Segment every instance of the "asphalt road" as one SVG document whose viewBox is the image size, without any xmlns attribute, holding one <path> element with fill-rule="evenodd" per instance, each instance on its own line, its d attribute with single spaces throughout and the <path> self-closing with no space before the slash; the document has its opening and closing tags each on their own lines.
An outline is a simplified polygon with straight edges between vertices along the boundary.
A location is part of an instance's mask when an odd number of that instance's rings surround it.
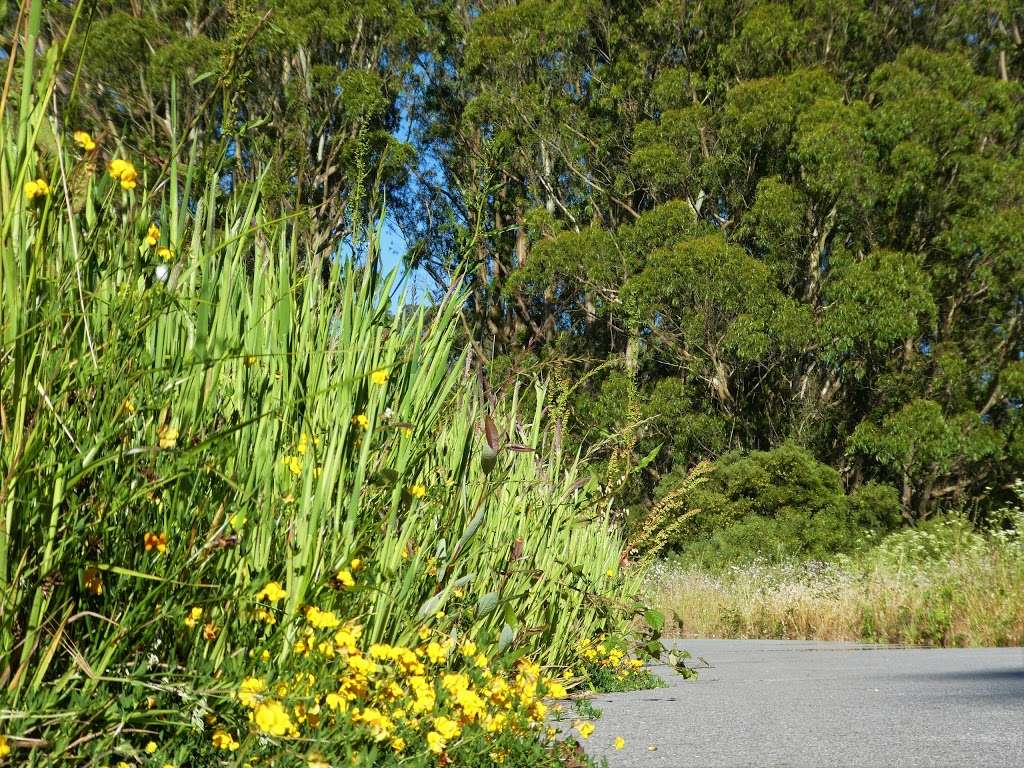
<svg viewBox="0 0 1024 768">
<path fill-rule="evenodd" d="M 1024 768 L 1024 648 L 982 649 L 913 649 L 859 644 L 791 641 L 685 640 L 677 644 L 711 664 L 690 682 L 661 669 L 668 688 L 594 697 L 593 703 L 604 712 L 586 746 L 590 755 L 607 758 L 609 768 L 683 768 L 687 766 L 776 766 L 902 768 L 924 766 Z M 624 737 L 624 749 L 613 750 L 615 736 Z"/>
</svg>

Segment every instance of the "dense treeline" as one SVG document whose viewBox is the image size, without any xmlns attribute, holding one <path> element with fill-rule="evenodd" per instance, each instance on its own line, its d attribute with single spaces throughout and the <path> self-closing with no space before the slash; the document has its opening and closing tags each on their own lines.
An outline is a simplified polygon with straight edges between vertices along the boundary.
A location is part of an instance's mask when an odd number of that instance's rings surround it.
<svg viewBox="0 0 1024 768">
<path fill-rule="evenodd" d="M 458 268 L 473 287 L 467 316 L 477 355 L 490 364 L 496 388 L 506 367 L 549 366 L 564 385 L 568 435 L 621 461 L 624 448 L 638 459 L 662 447 L 622 499 L 634 512 L 651 507 L 701 458 L 750 461 L 760 468 L 737 490 L 719 475 L 717 494 L 745 514 L 775 515 L 771 503 L 750 502 L 809 462 L 832 493 L 851 497 L 830 507 L 861 510 L 873 520 L 918 520 L 952 508 L 982 514 L 1021 472 L 1024 456 L 1020 403 L 1024 390 L 1024 161 L 1024 6 L 1018 2 L 739 2 L 532 0 L 524 2 L 255 0 L 229 3 L 140 1 L 130 5 L 98 2 L 88 18 L 88 38 L 67 66 L 65 87 L 80 78 L 67 120 L 123 137 L 141 150 L 165 141 L 172 109 L 197 138 L 215 136 L 230 147 L 232 184 L 269 172 L 297 209 L 312 206 L 306 252 L 313 265 L 354 227 L 349 210 L 372 211 L 374 190 L 385 190 L 389 209 L 412 243 L 408 260 L 443 286 Z M 49 6 L 48 35 L 60 36 L 70 17 L 67 4 Z"/>
</svg>

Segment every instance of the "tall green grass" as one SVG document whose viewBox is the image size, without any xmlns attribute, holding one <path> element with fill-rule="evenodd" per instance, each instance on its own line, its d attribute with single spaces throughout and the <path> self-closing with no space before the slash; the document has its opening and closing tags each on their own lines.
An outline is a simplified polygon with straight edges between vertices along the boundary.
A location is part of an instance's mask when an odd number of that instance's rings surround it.
<svg viewBox="0 0 1024 768">
<path fill-rule="evenodd" d="M 149 165 L 130 192 L 104 171 L 110 159 L 140 160 L 110 140 L 91 153 L 75 147 L 51 106 L 55 56 L 42 69 L 26 44 L 14 69 L 23 86 L 2 114 L 0 265 L 0 514 L 0 732 L 13 735 L 19 762 L 49 765 L 130 752 L 130 734 L 203 732 L 203 715 L 228 699 L 252 665 L 251 652 L 272 649 L 279 670 L 291 668 L 303 608 L 315 604 L 363 625 L 365 642 L 413 643 L 424 626 L 454 639 L 467 638 L 510 660 L 524 654 L 554 667 L 571 663 L 582 639 L 621 630 L 638 588 L 637 577 L 619 573 L 620 542 L 596 482 L 583 479 L 578 456 L 563 454 L 547 430 L 544 383 L 525 379 L 493 413 L 478 391 L 477 374 L 456 346 L 461 294 L 455 289 L 436 306 L 394 313 L 389 299 L 397 276 L 380 274 L 375 233 L 366 233 L 360 262 L 336 258 L 325 271 L 302 252 L 295 220 L 271 217 L 261 184 L 226 193 L 215 170 L 202 174 L 173 126 L 164 171 Z M 288 592 L 277 625 L 259 623 L 256 591 L 273 579 Z M 480 461 L 486 417 L 498 424 L 498 441 L 521 449 L 501 452 L 488 472 Z M 365 564 L 349 590 L 331 579 L 356 558 Z M 24 15 L 28 43 L 39 27 L 40 2 L 30 2 Z M 24 183 L 44 179 L 50 194 L 27 199 Z M 147 534 L 166 536 L 166 552 L 146 548 Z M 151 223 L 161 230 L 157 246 L 144 242 Z M 184 621 L 193 608 L 203 609 L 199 627 Z"/>
<path fill-rule="evenodd" d="M 1010 646 L 1024 644 L 1024 516 L 1018 508 L 1006 519 L 1014 524 L 993 532 L 981 533 L 959 518 L 942 519 L 889 535 L 873 548 L 829 562 L 750 563 L 710 572 L 694 565 L 664 563 L 649 573 L 648 593 L 653 604 L 672 618 L 671 629 L 686 636 L 839 640 L 955 646 Z"/>
</svg>

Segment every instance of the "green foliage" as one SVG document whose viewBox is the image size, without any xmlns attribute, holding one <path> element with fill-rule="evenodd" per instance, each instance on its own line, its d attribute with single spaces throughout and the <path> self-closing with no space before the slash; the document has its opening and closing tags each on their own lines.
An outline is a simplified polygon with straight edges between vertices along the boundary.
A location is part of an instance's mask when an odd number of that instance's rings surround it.
<svg viewBox="0 0 1024 768">
<path fill-rule="evenodd" d="M 836 471 L 817 461 L 807 450 L 792 444 L 785 444 L 770 451 L 727 454 L 720 459 L 708 482 L 692 492 L 689 505 L 699 510 L 674 543 L 680 559 L 714 569 L 762 558 L 777 562 L 793 558 L 825 559 L 837 553 L 851 551 L 894 527 L 899 523 L 899 502 L 894 488 L 868 483 L 847 496 Z"/>
<path fill-rule="evenodd" d="M 444 712 L 464 737 L 447 736 L 453 763 L 474 766 L 514 759 L 555 766 L 566 749 L 539 735 L 545 712 L 538 704 L 589 637 L 627 637 L 639 576 L 620 567 L 622 543 L 603 493 L 585 476 L 579 455 L 562 448 L 545 414 L 546 386 L 539 378 L 518 377 L 498 403 L 485 401 L 456 341 L 462 299 L 457 291 L 437 306 L 391 310 L 396 273 L 381 274 L 379 241 L 368 234 L 364 260 L 334 259 L 326 273 L 309 269 L 295 222 L 277 216 L 262 178 L 225 190 L 221 171 L 167 157 L 168 178 L 125 171 L 135 155 L 110 143 L 79 149 L 50 112 L 52 80 L 43 72 L 39 102 L 23 99 L 1 124 L 0 201 L 9 213 L 0 227 L 0 384 L 4 416 L 0 423 L 0 585 L 0 693 L 8 719 L 3 736 L 20 766 L 159 760 L 210 766 L 256 758 L 286 765 L 325 761 L 435 766 L 424 740 Z M 496 677 L 511 680 L 507 721 L 489 734 L 480 711 L 463 722 L 449 673 L 470 674 L 478 691 Z M 415 688 L 406 667 L 419 664 L 431 697 L 415 719 L 394 714 Z M 238 693 L 247 677 L 261 687 L 248 704 Z M 481 464 L 485 442 L 494 448 L 489 472 Z M 386 729 L 376 719 L 382 706 L 392 713 Z M 385 645 L 405 649 L 405 667 Z M 39 151 L 30 140 L 40 134 L 50 141 Z M 153 740 L 159 759 L 142 751 Z"/>
</svg>

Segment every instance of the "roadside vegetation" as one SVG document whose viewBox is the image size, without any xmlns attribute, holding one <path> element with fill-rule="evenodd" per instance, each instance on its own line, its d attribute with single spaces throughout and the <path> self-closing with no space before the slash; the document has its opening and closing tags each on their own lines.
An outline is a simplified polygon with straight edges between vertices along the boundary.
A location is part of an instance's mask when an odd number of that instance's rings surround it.
<svg viewBox="0 0 1024 768">
<path fill-rule="evenodd" d="M 543 379 L 523 375 L 497 397 L 459 339 L 463 294 L 457 284 L 434 305 L 393 311 L 394 272 L 383 273 L 374 223 L 355 226 L 349 254 L 313 264 L 301 246 L 301 215 L 281 215 L 266 178 L 226 186 L 222 168 L 197 161 L 202 147 L 170 114 L 165 162 L 151 163 L 120 142 L 64 123 L 54 104 L 62 46 L 41 59 L 30 44 L 15 50 L 18 89 L 2 105 L 0 171 L 0 334 L 0 508 L 4 517 L 0 545 L 0 761 L 11 765 L 232 766 L 542 766 L 590 764 L 573 740 L 557 740 L 546 723 L 557 702 L 588 682 L 586 647 L 606 642 L 615 646 L 614 662 L 600 667 L 622 686 L 644 684 L 634 652 L 657 652 L 657 620 L 638 638 L 627 630 L 638 605 L 639 571 L 621 565 L 622 539 L 611 519 L 607 484 L 583 472 L 579 455 L 556 440 Z M 28 41 L 39 31 L 41 1 L 23 6 Z M 585 740 L 595 727 L 580 719 L 572 736 Z"/>
<path fill-rule="evenodd" d="M 953 646 L 1011 646 L 1024 644 L 1024 513 L 1018 506 L 999 514 L 996 526 L 981 532 L 960 516 L 940 519 L 888 535 L 878 543 L 855 552 L 822 560 L 769 560 L 757 557 L 713 568 L 679 559 L 662 561 L 648 575 L 648 597 L 668 618 L 668 632 L 680 636 L 840 640 Z"/>
</svg>

